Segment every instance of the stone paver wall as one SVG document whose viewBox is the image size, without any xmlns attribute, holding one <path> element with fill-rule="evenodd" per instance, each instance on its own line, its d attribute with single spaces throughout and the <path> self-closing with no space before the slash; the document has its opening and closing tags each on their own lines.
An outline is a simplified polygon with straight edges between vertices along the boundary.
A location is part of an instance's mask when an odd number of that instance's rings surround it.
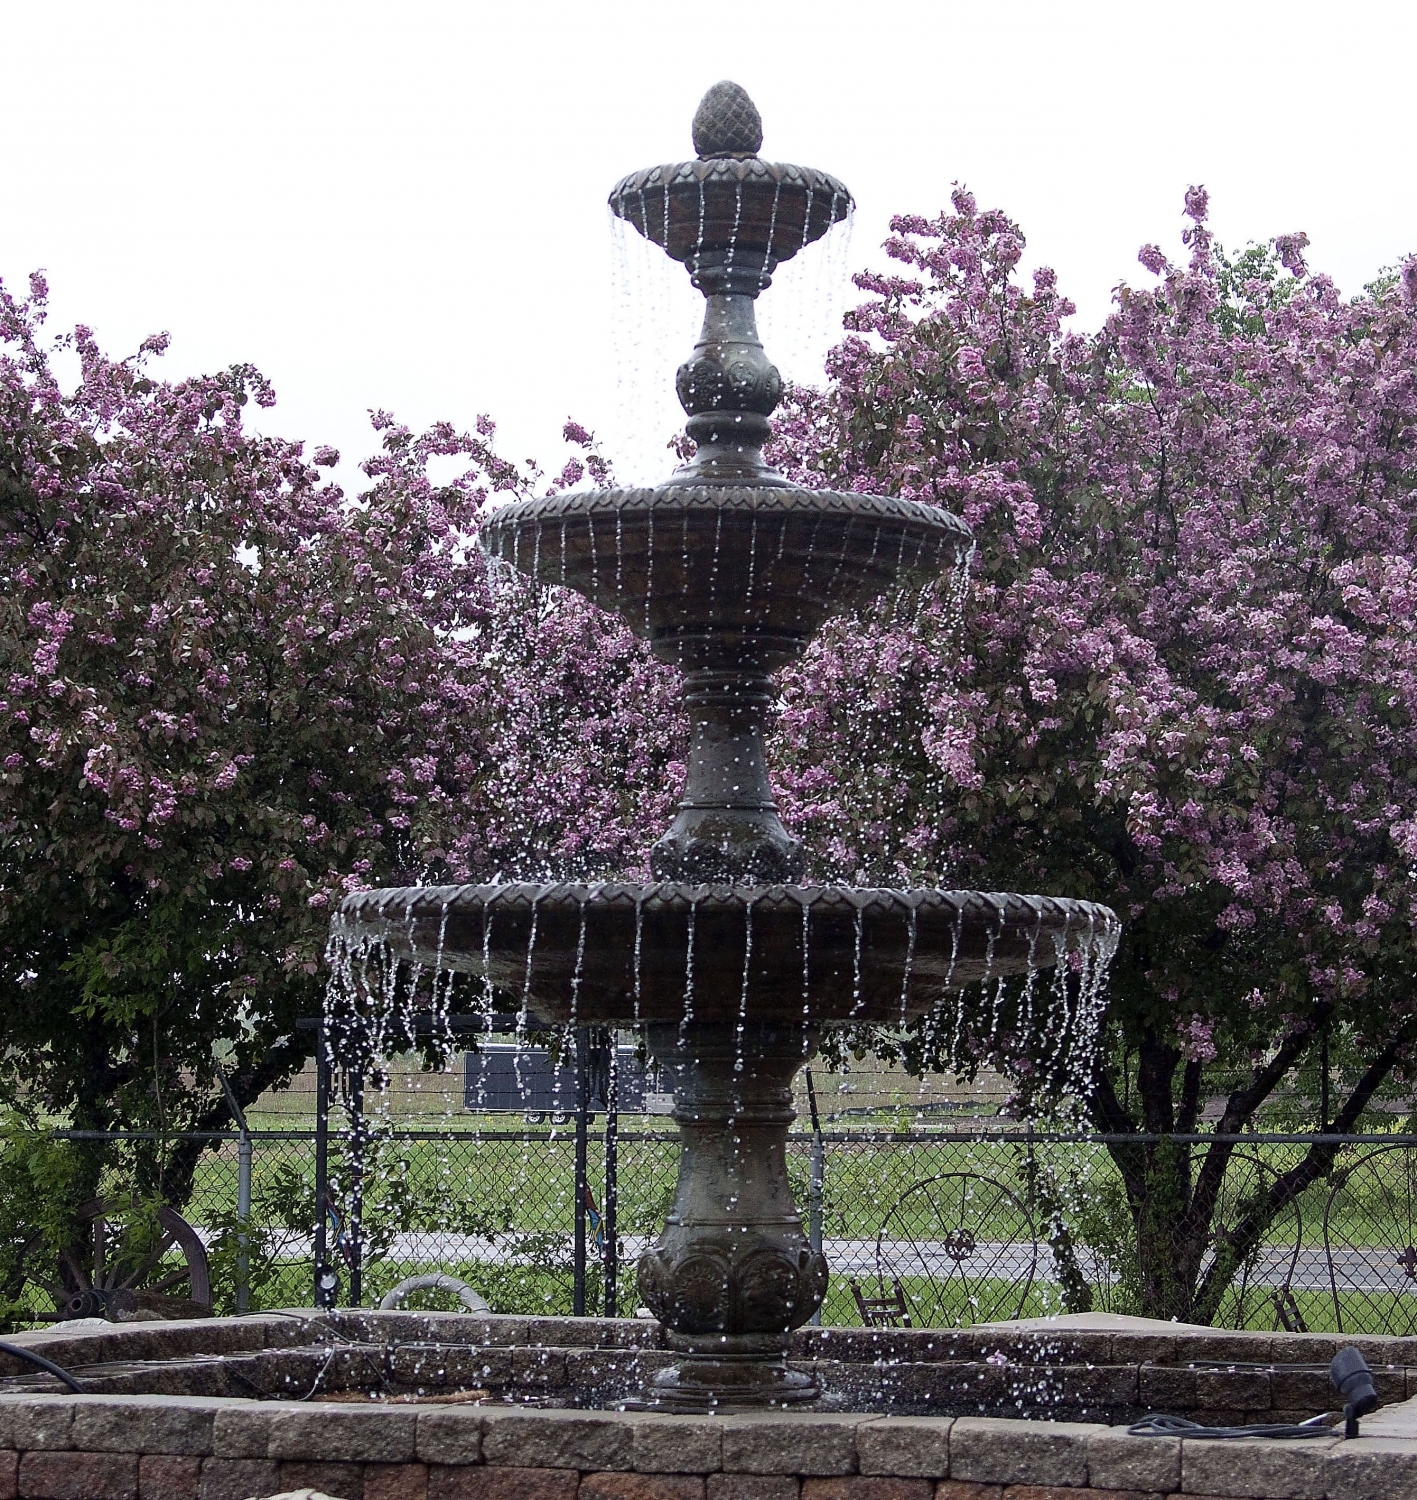
<svg viewBox="0 0 1417 1500">
<path fill-rule="evenodd" d="M 0 1395 L 0 1500 L 244 1500 L 310 1485 L 342 1500 L 1135 1500 L 1183 1495 L 1221 1500 L 1413 1500 L 1417 1495 L 1417 1440 L 1396 1436 L 1278 1442 L 1132 1438 L 1121 1429 L 1082 1423 L 782 1412 L 713 1416 L 423 1405 L 308 1403 L 194 1397 Z"/>
<path fill-rule="evenodd" d="M 954 1330 L 805 1329 L 794 1339 L 793 1358 L 802 1368 L 814 1370 L 839 1407 L 957 1416 L 998 1414 L 1116 1424 L 1153 1410 L 1171 1411 L 1211 1424 L 1302 1420 L 1334 1403 L 1327 1362 L 1345 1343 L 1356 1343 L 1369 1361 L 1385 1404 L 1417 1396 L 1417 1338 L 1343 1340 L 1338 1336 L 1235 1333 L 1115 1318 L 1116 1327 L 1080 1326 L 1078 1320 Z M 639 1391 L 656 1370 L 673 1361 L 656 1325 L 642 1321 L 389 1313 L 345 1310 L 323 1317 L 307 1310 L 275 1315 L 55 1330 L 18 1336 L 24 1343 L 80 1374 L 86 1390 L 102 1393 L 289 1397 L 346 1392 L 358 1400 L 371 1387 L 422 1394 L 478 1387 L 511 1399 L 546 1398 L 561 1406 L 609 1406 Z M 34 1371 L 0 1356 L 0 1381 L 34 1385 Z"/>
</svg>

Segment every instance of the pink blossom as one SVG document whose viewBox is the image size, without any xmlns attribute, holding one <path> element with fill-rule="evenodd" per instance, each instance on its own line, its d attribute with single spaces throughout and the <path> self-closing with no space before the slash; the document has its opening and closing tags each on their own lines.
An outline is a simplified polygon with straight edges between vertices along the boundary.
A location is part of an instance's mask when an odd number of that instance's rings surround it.
<svg viewBox="0 0 1417 1500">
<path fill-rule="evenodd" d="M 1138 255 L 1139 262 L 1149 271 L 1156 275 L 1161 275 L 1165 273 L 1168 267 L 1167 259 L 1161 250 L 1155 244 L 1146 244 L 1141 249 Z"/>
<path fill-rule="evenodd" d="M 1310 242 L 1307 234 L 1300 232 L 1278 236 L 1274 242 L 1275 250 L 1283 266 L 1296 276 L 1303 275 L 1306 270 L 1303 252 Z"/>
</svg>

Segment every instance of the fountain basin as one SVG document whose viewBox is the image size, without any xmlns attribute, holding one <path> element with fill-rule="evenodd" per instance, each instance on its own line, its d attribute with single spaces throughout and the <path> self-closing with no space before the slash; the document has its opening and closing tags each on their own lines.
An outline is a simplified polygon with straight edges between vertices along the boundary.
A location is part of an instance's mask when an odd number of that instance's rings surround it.
<svg viewBox="0 0 1417 1500">
<path fill-rule="evenodd" d="M 803 1328 L 790 1337 L 792 1360 L 817 1374 L 827 1394 L 800 1415 L 818 1411 L 890 1416 L 935 1414 L 1125 1422 L 1161 1407 L 1206 1423 L 1298 1421 L 1329 1406 L 1334 1395 L 1326 1367 L 1338 1349 L 1356 1343 L 1373 1369 L 1385 1405 L 1417 1396 L 1417 1338 L 1239 1331 L 1093 1312 L 956 1328 Z M 212 1410 L 212 1398 L 231 1397 L 233 1410 L 274 1401 L 296 1405 L 312 1397 L 445 1399 L 481 1390 L 489 1403 L 573 1408 L 587 1413 L 616 1407 L 674 1359 L 659 1325 L 646 1320 L 295 1308 L 234 1317 L 102 1325 L 95 1319 L 7 1337 L 69 1369 L 92 1394 L 134 1397 L 193 1398 L 195 1410 Z M 0 1401 L 62 1390 L 57 1380 L 0 1353 Z M 0 1427 L 0 1449 L 13 1445 Z"/>
<path fill-rule="evenodd" d="M 1084 901 L 1003 893 L 801 886 L 695 886 L 664 883 L 506 884 L 373 890 L 344 899 L 337 935 L 354 948 L 376 942 L 422 965 L 484 975 L 504 1011 L 524 1011 L 533 1022 L 577 1024 L 753 1021 L 899 1023 L 932 1010 L 973 981 L 1019 974 L 1074 959 L 1090 971 L 1093 956 L 1115 943 L 1118 921 L 1108 908 Z M 1057 1038 L 1068 1006 L 1083 1003 L 1077 986 L 1044 984 L 1013 995 L 976 991 L 968 1000 L 980 1014 L 970 1032 L 1040 1030 Z"/>
</svg>

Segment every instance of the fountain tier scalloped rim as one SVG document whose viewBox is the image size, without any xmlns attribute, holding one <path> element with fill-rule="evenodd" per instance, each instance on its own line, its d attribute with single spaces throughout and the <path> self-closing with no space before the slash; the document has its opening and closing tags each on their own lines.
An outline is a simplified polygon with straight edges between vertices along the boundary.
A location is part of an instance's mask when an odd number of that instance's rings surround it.
<svg viewBox="0 0 1417 1500">
<path fill-rule="evenodd" d="M 546 1023 L 592 1023 L 780 1021 L 899 1023 L 937 1008 L 947 995 L 977 981 L 1049 968 L 1074 953 L 1089 971 L 1114 950 L 1120 925 L 1110 908 L 1081 900 L 988 892 L 841 887 L 509 883 L 372 890 L 345 898 L 332 935 L 353 961 L 376 945 L 429 968 L 484 975 L 500 996 L 498 1006 Z"/>
</svg>

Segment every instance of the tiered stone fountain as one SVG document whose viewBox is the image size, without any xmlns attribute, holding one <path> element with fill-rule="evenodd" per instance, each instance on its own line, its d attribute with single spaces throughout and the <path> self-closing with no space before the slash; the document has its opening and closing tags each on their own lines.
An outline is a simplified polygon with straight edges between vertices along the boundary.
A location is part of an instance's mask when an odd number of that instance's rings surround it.
<svg viewBox="0 0 1417 1500">
<path fill-rule="evenodd" d="M 542 1024 L 645 1025 L 650 1051 L 672 1079 L 683 1146 L 676 1199 L 658 1243 L 639 1263 L 638 1289 L 682 1358 L 645 1392 L 654 1404 L 695 1408 L 778 1403 L 815 1397 L 815 1381 L 786 1364 L 787 1337 L 821 1305 L 829 1268 L 809 1244 L 789 1189 L 785 1152 L 794 1072 L 815 1052 L 822 1027 L 843 1023 L 900 1024 L 949 1004 L 952 1026 L 1060 1056 L 1084 1042 L 1117 923 L 1108 908 L 1064 899 L 972 892 L 803 885 L 804 853 L 778 819 L 763 746 L 774 671 L 801 653 L 829 615 L 967 566 L 972 534 L 949 511 L 903 500 L 795 487 L 760 455 L 783 384 L 757 337 L 754 305 L 780 263 L 825 234 L 852 206 L 847 188 L 825 173 L 760 160 L 761 119 L 741 87 L 721 82 L 708 92 L 692 124 L 696 160 L 631 174 L 612 191 L 611 210 L 685 266 L 707 303 L 701 338 L 676 378 L 697 456 L 658 488 L 600 490 L 507 504 L 489 513 L 479 539 L 487 553 L 547 584 L 568 586 L 621 615 L 661 659 L 683 670 L 692 741 L 685 791 L 672 824 L 650 853 L 651 884 L 473 886 L 376 890 L 349 897 L 337 918 L 336 938 L 347 950 L 381 944 L 424 965 L 482 975 L 501 1003 Z M 996 985 L 970 1009 L 965 986 L 1060 964 L 1054 984 Z"/>
</svg>

